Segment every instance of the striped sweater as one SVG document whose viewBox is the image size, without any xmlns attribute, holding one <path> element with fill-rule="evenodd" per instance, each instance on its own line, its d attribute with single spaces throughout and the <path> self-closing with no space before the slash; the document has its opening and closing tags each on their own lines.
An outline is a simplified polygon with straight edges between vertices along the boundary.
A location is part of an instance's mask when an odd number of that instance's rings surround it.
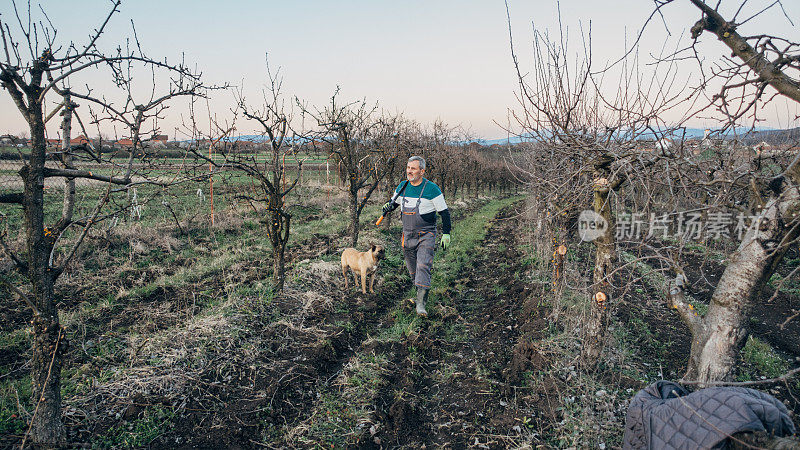
<svg viewBox="0 0 800 450">
<path fill-rule="evenodd" d="M 451 223 L 450 214 L 442 192 L 436 184 L 429 180 L 425 183 L 423 178 L 423 182 L 417 186 L 408 183 L 402 194 L 395 199 L 395 209 L 404 201 L 403 209 L 410 209 L 414 207 L 424 184 L 425 189 L 422 195 L 419 208 L 421 218 L 431 224 L 436 224 L 436 213 L 438 212 L 442 217 L 442 230 L 444 234 L 449 234 L 451 230 Z M 403 186 L 407 183 L 403 181 L 395 188 L 395 193 L 399 193 Z"/>
</svg>

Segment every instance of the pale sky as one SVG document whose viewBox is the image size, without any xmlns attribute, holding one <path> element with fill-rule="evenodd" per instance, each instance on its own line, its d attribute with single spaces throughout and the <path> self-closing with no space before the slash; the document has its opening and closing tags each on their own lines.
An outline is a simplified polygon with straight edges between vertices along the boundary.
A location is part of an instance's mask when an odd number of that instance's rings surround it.
<svg viewBox="0 0 800 450">
<path fill-rule="evenodd" d="M 495 122 L 506 123 L 507 109 L 516 107 L 514 96 L 517 82 L 510 51 L 504 1 L 428 0 L 385 1 L 379 0 L 306 1 L 128 0 L 112 20 L 108 33 L 101 38 L 101 46 L 109 50 L 131 35 L 131 19 L 148 56 L 176 61 L 183 55 L 203 73 L 206 83 L 244 84 L 247 97 L 256 101 L 265 79 L 264 55 L 268 52 L 272 68 L 280 67 L 284 80 L 284 93 L 318 105 L 326 102 L 338 84 L 343 98 L 378 101 L 382 107 L 427 124 L 439 118 L 448 123 L 464 125 L 477 137 L 489 139 L 505 137 L 505 132 Z M 595 66 L 622 56 L 626 40 L 631 42 L 654 5 L 651 1 L 635 0 L 605 1 L 561 0 L 561 21 L 569 30 L 571 43 L 579 50 L 581 28 L 587 30 L 591 20 Z M 60 42 L 85 42 L 89 32 L 100 24 L 111 4 L 106 0 L 31 2 L 36 17 L 39 3 L 58 29 Z M 509 0 L 515 47 L 524 69 L 532 58 L 531 25 L 557 35 L 559 3 L 552 0 L 529 1 Z M 659 51 L 663 43 L 687 38 L 688 30 L 701 14 L 686 0 L 678 0 L 664 10 L 671 38 L 660 19 L 648 28 L 642 53 Z M 789 24 L 778 9 L 739 28 L 742 35 L 769 32 L 795 38 L 800 35 L 800 2 L 790 1 L 783 6 L 795 25 Z M 0 134 L 18 134 L 27 128 L 6 92 L 0 92 Z M 214 113 L 223 117 L 231 104 L 232 95 L 216 94 L 208 104 Z M 706 33 L 704 47 L 710 59 L 726 53 L 724 45 Z M 171 116 L 161 122 L 162 131 L 172 136 L 183 106 L 175 103 Z M 798 113 L 795 105 L 793 111 L 779 110 L 768 125 L 777 127 L 798 126 L 784 118 Z M 3 21 L 15 23 L 10 0 L 4 0 L 0 6 Z M 739 2 L 723 1 L 723 10 L 731 16 Z M 105 84 L 88 76 L 87 81 L 99 89 Z M 755 13 L 763 2 L 747 6 Z M 49 126 L 49 134 L 54 135 L 56 126 Z"/>
</svg>

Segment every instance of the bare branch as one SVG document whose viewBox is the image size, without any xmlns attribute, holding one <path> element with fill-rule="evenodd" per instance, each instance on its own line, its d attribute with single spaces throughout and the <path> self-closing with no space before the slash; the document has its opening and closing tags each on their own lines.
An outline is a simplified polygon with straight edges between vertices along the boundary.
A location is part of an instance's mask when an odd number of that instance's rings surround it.
<svg viewBox="0 0 800 450">
<path fill-rule="evenodd" d="M 0 284 L 4 285 L 22 299 L 32 310 L 35 316 L 39 316 L 41 315 L 38 309 L 30 298 L 12 283 L 8 281 L 2 273 L 0 273 Z"/>
<path fill-rule="evenodd" d="M 705 16 L 692 27 L 692 38 L 697 39 L 703 31 L 708 31 L 714 34 L 745 64 L 759 77 L 759 81 L 769 84 L 783 95 L 800 103 L 800 83 L 796 80 L 791 78 L 778 68 L 761 53 L 756 51 L 736 30 L 736 24 L 727 22 L 717 11 L 709 6 L 703 0 L 690 0 L 694 5 L 702 11 Z"/>
<path fill-rule="evenodd" d="M 740 386 L 738 387 L 765 385 L 774 384 L 787 381 L 799 373 L 800 373 L 800 367 L 793 369 L 778 377 L 768 379 L 740 382 L 716 381 L 708 381 L 704 382 L 698 381 L 681 379 L 678 383 L 685 385 L 703 385 L 704 387 L 721 386 Z"/>
<path fill-rule="evenodd" d="M 16 193 L 6 193 L 0 194 L 0 203 L 9 204 L 22 204 L 24 199 L 24 194 L 20 192 Z"/>
<path fill-rule="evenodd" d="M 684 294 L 684 290 L 686 282 L 686 278 L 681 270 L 668 287 L 668 297 L 670 306 L 677 310 L 681 318 L 694 334 L 699 332 L 702 325 L 701 319 L 692 305 L 686 301 Z"/>
<path fill-rule="evenodd" d="M 107 202 L 109 198 L 110 186 L 109 186 L 101 199 L 98 203 L 92 215 L 84 223 L 83 231 L 59 267 L 54 268 L 55 276 L 57 276 L 63 272 L 66 268 L 77 252 L 78 249 L 84 240 L 90 228 L 94 225 L 99 214 L 103 207 Z M 52 266 L 52 252 L 51 254 L 50 262 Z"/>
</svg>

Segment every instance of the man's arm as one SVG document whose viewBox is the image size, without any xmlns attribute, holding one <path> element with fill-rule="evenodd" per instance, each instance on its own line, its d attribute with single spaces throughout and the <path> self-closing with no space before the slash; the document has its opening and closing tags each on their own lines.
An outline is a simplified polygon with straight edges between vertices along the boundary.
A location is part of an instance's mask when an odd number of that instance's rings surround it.
<svg viewBox="0 0 800 450">
<path fill-rule="evenodd" d="M 441 238 L 440 245 L 443 250 L 445 250 L 449 247 L 450 243 L 451 222 L 449 210 L 445 204 L 443 209 L 438 211 L 442 218 L 442 229 L 443 233 Z M 444 202 L 443 197 L 442 198 L 442 202 Z"/>
<path fill-rule="evenodd" d="M 442 230 L 443 234 L 450 234 L 451 228 L 451 219 L 449 209 L 445 209 L 438 212 L 442 218 Z"/>
<path fill-rule="evenodd" d="M 451 228 L 451 220 L 449 210 L 444 198 L 443 194 L 439 194 L 437 197 L 432 200 L 435 208 L 442 218 L 442 230 L 443 234 L 450 234 Z"/>
</svg>

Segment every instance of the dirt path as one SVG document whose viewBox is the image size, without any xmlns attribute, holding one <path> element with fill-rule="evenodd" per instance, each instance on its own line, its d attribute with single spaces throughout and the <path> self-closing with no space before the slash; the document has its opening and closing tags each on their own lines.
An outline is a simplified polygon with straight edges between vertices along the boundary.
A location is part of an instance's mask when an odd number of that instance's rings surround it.
<svg viewBox="0 0 800 450">
<path fill-rule="evenodd" d="M 421 323 L 418 332 L 409 334 L 402 343 L 389 349 L 394 373 L 386 390 L 375 406 L 386 431 L 372 441 L 390 446 L 464 448 L 505 448 L 521 440 L 523 420 L 532 406 L 520 401 L 527 396 L 522 388 L 508 381 L 519 381 L 521 375 L 510 367 L 519 335 L 525 300 L 528 296 L 521 253 L 517 250 L 519 223 L 519 203 L 504 209 L 491 224 L 484 242 L 470 252 L 473 257 L 438 300 L 439 305 L 432 308 L 431 317 Z"/>
</svg>

